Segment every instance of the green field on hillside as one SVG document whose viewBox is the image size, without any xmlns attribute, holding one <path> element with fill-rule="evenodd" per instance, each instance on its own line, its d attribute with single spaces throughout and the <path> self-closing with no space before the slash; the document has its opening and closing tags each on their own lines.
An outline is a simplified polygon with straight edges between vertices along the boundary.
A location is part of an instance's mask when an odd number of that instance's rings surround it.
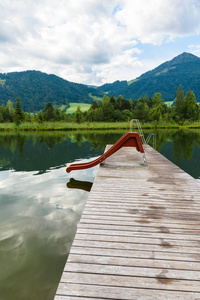
<svg viewBox="0 0 200 300">
<path fill-rule="evenodd" d="M 89 95 L 92 99 L 93 97 L 93 101 L 94 100 L 100 101 L 104 98 L 102 97 L 95 96 L 91 93 L 89 93 Z"/>
<path fill-rule="evenodd" d="M 168 101 L 164 102 L 167 106 L 172 106 L 172 105 L 174 101 Z"/>
<path fill-rule="evenodd" d="M 83 103 L 70 103 L 69 102 L 70 106 L 66 111 L 67 114 L 73 114 L 76 110 L 79 105 L 81 110 L 83 112 L 84 112 L 88 110 L 90 108 L 91 104 Z"/>
</svg>

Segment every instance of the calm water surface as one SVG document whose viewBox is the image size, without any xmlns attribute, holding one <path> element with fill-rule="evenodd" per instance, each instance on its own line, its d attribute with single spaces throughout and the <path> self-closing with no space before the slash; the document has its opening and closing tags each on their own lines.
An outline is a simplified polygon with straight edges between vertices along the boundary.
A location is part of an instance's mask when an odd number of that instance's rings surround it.
<svg viewBox="0 0 200 300">
<path fill-rule="evenodd" d="M 66 165 L 74 161 L 86 161 L 102 154 L 107 144 L 111 144 L 118 140 L 124 132 L 114 132 L 101 133 L 96 132 L 76 133 L 52 133 L 0 134 L 0 259 L 0 300 L 49 300 L 53 299 L 64 266 L 76 231 L 76 225 L 80 218 L 92 183 L 96 173 L 97 167 L 88 170 L 74 171 L 68 175 L 65 171 Z M 165 131 L 155 131 L 157 138 L 157 150 L 198 180 L 200 180 L 200 131 Z M 146 137 L 149 132 L 145 132 Z"/>
</svg>

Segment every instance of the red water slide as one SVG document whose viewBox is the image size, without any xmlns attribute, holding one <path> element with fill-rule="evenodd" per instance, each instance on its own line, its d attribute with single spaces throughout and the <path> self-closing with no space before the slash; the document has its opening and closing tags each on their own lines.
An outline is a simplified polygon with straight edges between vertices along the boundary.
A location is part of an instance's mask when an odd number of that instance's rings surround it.
<svg viewBox="0 0 200 300">
<path fill-rule="evenodd" d="M 93 167 L 102 162 L 118 150 L 123 147 L 136 147 L 137 151 L 144 153 L 144 151 L 140 137 L 138 133 L 136 132 L 127 132 L 108 150 L 106 152 L 96 159 L 90 162 L 73 164 L 66 168 L 66 172 L 71 172 L 72 170 L 76 170 L 85 169 Z"/>
</svg>

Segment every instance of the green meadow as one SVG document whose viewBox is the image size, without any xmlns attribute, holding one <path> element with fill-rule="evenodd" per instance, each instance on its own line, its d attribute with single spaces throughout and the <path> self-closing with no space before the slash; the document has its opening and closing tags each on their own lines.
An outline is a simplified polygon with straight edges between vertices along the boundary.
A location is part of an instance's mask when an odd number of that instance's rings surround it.
<svg viewBox="0 0 200 300">
<path fill-rule="evenodd" d="M 79 105 L 81 110 L 83 112 L 84 112 L 88 110 L 90 108 L 91 104 L 83 103 L 70 103 L 70 106 L 66 111 L 67 114 L 73 114 L 76 110 Z"/>
<path fill-rule="evenodd" d="M 166 105 L 170 107 L 170 105 L 171 107 L 174 102 L 175 101 L 167 101 L 163 103 L 167 104 Z"/>
<path fill-rule="evenodd" d="M 85 122 L 79 123 L 62 121 L 54 122 L 44 122 L 40 123 L 36 122 L 23 122 L 18 126 L 13 123 L 0 123 L 0 132 L 7 131 L 54 131 L 61 130 L 65 131 L 74 130 L 124 130 L 130 131 L 130 122 Z M 162 122 L 164 123 L 141 123 L 142 129 L 200 129 L 200 122 L 184 122 L 186 123 L 181 125 Z M 136 123 L 132 128 L 137 130 Z"/>
</svg>

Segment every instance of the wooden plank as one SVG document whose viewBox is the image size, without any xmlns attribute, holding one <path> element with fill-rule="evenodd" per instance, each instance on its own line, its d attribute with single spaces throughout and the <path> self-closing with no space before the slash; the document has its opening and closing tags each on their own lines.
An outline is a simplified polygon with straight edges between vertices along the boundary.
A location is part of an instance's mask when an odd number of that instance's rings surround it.
<svg viewBox="0 0 200 300">
<path fill-rule="evenodd" d="M 105 248 L 89 247 L 83 246 L 85 247 L 79 247 L 73 246 L 71 250 L 71 253 L 76 254 L 80 254 L 84 255 L 85 254 L 95 255 L 116 256 L 114 257 L 141 258 L 150 259 L 169 260 L 197 262 L 200 262 L 200 254 L 192 253 L 175 253 L 177 252 L 171 253 L 170 252 L 166 253 L 161 251 L 147 251 L 131 250 L 123 249 Z"/>
<path fill-rule="evenodd" d="M 199 235 L 200 233 L 200 229 L 194 229 L 196 228 L 191 229 L 181 228 L 172 228 L 168 226 L 150 226 L 152 227 L 143 226 L 143 227 L 135 225 L 128 225 L 124 224 L 120 225 L 111 223 L 112 224 L 103 223 L 105 224 L 99 223 L 81 223 L 81 228 L 86 228 L 102 230 L 124 231 L 129 232 L 129 231 L 134 232 L 147 232 L 155 233 L 153 232 L 169 233 L 173 235 L 174 234 L 180 234 L 185 236 L 186 235 Z"/>
<path fill-rule="evenodd" d="M 200 271 L 200 262 L 196 262 L 180 261 L 165 259 L 167 260 L 162 260 L 151 258 L 146 259 L 144 258 L 135 258 L 131 257 L 127 259 L 126 257 L 122 257 L 118 256 L 118 257 L 106 255 L 101 255 L 75 254 L 71 253 L 68 259 L 69 264 L 70 263 L 78 263 L 82 264 L 83 263 L 105 265 L 128 266 L 133 268 L 138 267 L 153 268 L 172 269 L 179 270 Z M 66 272 L 67 268 L 67 263 L 64 269 Z"/>
<path fill-rule="evenodd" d="M 156 245 L 152 244 L 143 244 L 129 243 L 119 242 L 120 239 L 118 239 L 118 242 L 110 241 L 92 240 L 84 239 L 86 240 L 78 239 L 78 237 L 74 240 L 73 246 L 84 247 L 107 248 L 118 249 L 122 250 L 122 249 L 138 251 L 146 251 L 150 252 L 150 251 L 174 253 L 174 252 L 181 253 L 187 253 L 200 254 L 200 248 L 191 247 L 177 246 L 176 246 L 172 243 Z"/>
<path fill-rule="evenodd" d="M 200 184 L 194 179 L 157 152 L 150 148 L 148 154 L 149 167 L 143 167 L 141 154 L 129 148 L 122 148 L 106 161 L 105 165 L 100 167 L 87 201 L 82 217 L 78 226 L 76 236 L 54 300 L 103 299 L 145 300 L 180 299 L 200 299 Z M 131 161 L 131 167 L 127 165 L 127 161 Z"/>
<path fill-rule="evenodd" d="M 141 208 L 121 205 L 121 207 L 107 207 L 92 207 L 87 206 L 85 207 L 85 211 L 90 213 L 97 212 L 103 212 L 106 214 L 107 212 L 118 213 L 129 213 L 129 215 L 139 213 L 149 215 L 150 217 L 154 214 L 159 216 L 159 215 L 163 216 L 167 215 L 168 216 L 173 215 L 178 217 L 180 214 L 180 217 L 188 216 L 189 217 L 190 215 L 192 220 L 194 214 L 194 217 L 198 218 L 200 217 L 200 213 L 196 213 L 197 209 L 192 207 L 192 208 L 183 207 L 179 209 L 175 208 L 168 208 L 166 207 L 165 209 L 153 206 L 154 207 L 147 209 L 149 208 L 144 207 L 143 209 Z"/>
<path fill-rule="evenodd" d="M 138 197 L 133 203 L 133 198 L 131 202 L 126 201 L 126 204 L 121 201 L 109 202 L 109 203 L 102 200 L 103 196 L 102 195 L 102 199 L 100 199 L 96 202 L 90 200 L 90 202 L 86 204 L 86 208 L 94 207 L 99 208 L 99 207 L 114 208 L 112 207 L 118 208 L 122 208 L 128 209 L 136 207 L 137 208 L 149 208 L 153 209 L 156 205 L 156 209 L 178 209 L 182 210 L 190 208 L 190 210 L 200 209 L 200 205 L 194 204 L 193 203 L 191 208 L 191 203 L 189 199 L 187 203 L 179 201 L 178 203 L 174 201 L 175 202 L 171 203 L 168 201 L 155 201 L 155 199 L 148 199 L 148 201 L 144 201 L 142 198 L 139 202 Z M 113 196 L 116 198 L 114 194 L 112 194 L 112 198 Z M 152 207 L 152 203 L 153 201 L 153 205 Z"/>
<path fill-rule="evenodd" d="M 142 237 L 154 237 L 162 239 L 162 238 L 167 239 L 171 239 L 188 240 L 188 242 L 191 241 L 199 241 L 199 235 L 191 235 L 173 234 L 167 233 L 166 234 L 165 229 L 161 229 L 160 232 L 156 232 L 156 234 L 151 232 L 146 232 L 140 231 L 142 232 L 137 232 L 121 230 L 105 230 L 85 228 L 78 227 L 77 232 L 77 233 L 90 234 L 108 235 L 115 236 L 132 236 L 137 237 L 135 236 Z"/>
<path fill-rule="evenodd" d="M 161 225 L 166 226 L 170 226 L 174 228 L 196 228 L 197 226 L 197 222 L 195 221 L 174 220 L 170 220 L 170 224 L 167 219 L 161 219 L 141 218 L 137 216 L 131 216 L 131 217 L 127 215 L 119 216 L 112 215 L 112 220 L 110 216 L 104 215 L 94 214 L 96 215 L 89 215 L 89 216 L 84 213 L 79 223 L 79 224 L 84 223 L 89 223 L 87 222 L 94 223 L 101 223 L 105 224 L 106 223 L 123 224 L 131 225 L 140 224 L 141 227 L 145 226 L 159 226 Z M 199 224 L 200 226 L 200 222 L 199 220 Z"/>
<path fill-rule="evenodd" d="M 93 297 L 96 299 L 100 299 L 102 300 L 107 299 L 120 300 L 118 299 L 135 300 L 141 299 L 150 300 L 196 300 L 200 299 L 200 293 L 194 292 L 189 293 L 184 292 L 172 291 L 166 291 L 154 290 L 145 288 L 143 289 L 132 288 L 117 287 L 109 286 L 91 285 L 87 284 L 82 285 L 74 283 L 73 284 L 67 283 L 63 283 L 61 282 L 58 288 L 57 293 L 59 295 L 66 295 L 65 300 L 74 299 L 68 297 L 77 296 L 81 298 L 79 299 L 84 299 L 84 297 Z"/>
<path fill-rule="evenodd" d="M 130 277 L 132 276 L 142 278 L 140 277 L 145 277 L 158 278 L 156 279 L 163 278 L 176 279 L 178 278 L 182 280 L 191 280 L 193 281 L 200 280 L 200 271 L 189 271 L 173 269 L 167 269 L 163 270 L 162 268 L 154 268 L 134 267 L 126 266 L 104 265 L 87 263 L 72 263 L 68 262 L 67 267 L 65 270 L 64 278 L 62 278 L 62 282 L 67 282 L 67 272 L 72 272 L 88 274 L 94 274 L 122 276 L 126 276 Z"/>
<path fill-rule="evenodd" d="M 71 273 L 64 272 L 61 280 L 62 282 L 73 283 L 87 285 L 101 285 L 105 287 L 108 286 L 112 286 L 119 287 L 147 289 L 168 290 L 179 291 L 194 292 L 198 292 L 200 297 L 200 287 L 199 282 L 192 280 L 187 280 L 173 279 L 168 277 L 166 270 L 157 273 L 155 277 L 135 277 L 134 275 L 130 276 L 125 276 L 117 275 L 119 276 L 108 274 L 110 275 L 100 274 L 96 274 L 90 271 L 92 273 L 79 273 L 69 272 Z"/>
<path fill-rule="evenodd" d="M 77 233 L 76 236 L 76 240 L 83 240 L 100 241 L 119 242 L 128 243 L 141 244 L 146 245 L 144 244 L 151 245 L 158 245 L 163 248 L 171 248 L 172 251 L 175 247 L 181 247 L 181 246 L 189 248 L 198 248 L 198 249 L 200 253 L 200 244 L 198 240 L 193 241 L 183 240 L 158 238 L 154 237 L 150 238 L 148 236 L 146 237 L 136 236 L 138 237 L 132 236 L 134 237 L 126 236 L 111 236 L 107 235 L 89 234 L 82 234 Z"/>
<path fill-rule="evenodd" d="M 191 224 L 193 225 L 188 224 L 172 223 L 168 224 L 166 219 L 166 221 L 162 219 L 160 222 L 158 222 L 150 221 L 146 219 L 134 220 L 130 221 L 125 217 L 124 216 L 123 221 L 121 220 L 117 220 L 116 218 L 112 217 L 110 220 L 102 218 L 96 218 L 89 220 L 91 219 L 86 218 L 82 218 L 80 222 L 79 221 L 79 226 L 80 228 L 80 224 L 106 224 L 111 225 L 115 224 L 120 226 L 130 226 L 134 227 L 139 225 L 140 228 L 145 230 L 145 228 L 157 228 L 164 227 L 172 229 L 177 229 L 181 230 L 184 229 L 188 229 L 192 230 L 192 229 L 196 230 L 197 226 L 196 225 L 198 224 Z"/>
<path fill-rule="evenodd" d="M 57 300 L 67 300 L 65 299 L 70 300 L 80 300 L 80 299 L 79 295 L 78 297 L 74 296 L 68 296 L 60 295 L 56 295 L 54 299 Z M 98 298 L 94 297 L 96 298 L 91 297 L 87 298 L 89 297 L 85 297 L 81 296 L 81 299 L 86 300 L 95 300 Z"/>
<path fill-rule="evenodd" d="M 162 214 L 157 210 L 153 210 L 150 212 L 138 210 L 128 210 L 124 212 L 118 211 L 120 212 L 112 211 L 96 210 L 95 212 L 93 209 L 92 214 L 94 216 L 100 215 L 103 216 L 124 217 L 129 217 L 133 216 L 133 218 L 136 218 L 150 220 L 152 219 L 157 220 L 168 220 L 168 223 L 171 223 L 171 221 L 182 222 L 186 223 L 190 222 L 194 223 L 196 221 L 197 226 L 199 226 L 199 222 L 200 218 L 199 213 L 188 213 L 183 214 L 173 213 L 169 214 L 169 213 Z M 91 215 L 91 211 L 88 211 L 84 210 L 84 216 Z"/>
</svg>

